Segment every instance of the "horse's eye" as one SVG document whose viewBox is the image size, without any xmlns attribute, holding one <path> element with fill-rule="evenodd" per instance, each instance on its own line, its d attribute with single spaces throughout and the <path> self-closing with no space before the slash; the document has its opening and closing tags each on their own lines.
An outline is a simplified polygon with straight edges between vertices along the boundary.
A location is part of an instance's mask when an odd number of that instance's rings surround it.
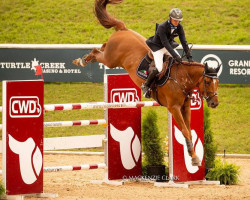
<svg viewBox="0 0 250 200">
<path fill-rule="evenodd" d="M 210 85 L 210 82 L 206 81 L 205 82 L 206 85 Z"/>
</svg>

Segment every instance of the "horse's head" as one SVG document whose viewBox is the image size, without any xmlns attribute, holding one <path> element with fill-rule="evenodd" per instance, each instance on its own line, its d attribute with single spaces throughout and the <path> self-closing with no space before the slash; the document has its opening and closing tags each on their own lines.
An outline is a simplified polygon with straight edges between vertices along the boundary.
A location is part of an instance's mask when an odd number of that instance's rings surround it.
<svg viewBox="0 0 250 200">
<path fill-rule="evenodd" d="M 219 80 L 217 75 L 220 68 L 220 64 L 217 68 L 212 68 L 208 67 L 207 63 L 205 63 L 205 68 L 204 70 L 202 79 L 200 80 L 199 89 L 203 97 L 206 99 L 208 107 L 216 108 L 219 104 L 218 98 L 217 91 Z"/>
</svg>

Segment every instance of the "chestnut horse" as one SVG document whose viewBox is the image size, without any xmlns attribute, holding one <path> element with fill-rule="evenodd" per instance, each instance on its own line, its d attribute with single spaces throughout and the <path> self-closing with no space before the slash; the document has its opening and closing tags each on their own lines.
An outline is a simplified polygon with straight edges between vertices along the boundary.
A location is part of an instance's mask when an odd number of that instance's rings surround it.
<svg viewBox="0 0 250 200">
<path fill-rule="evenodd" d="M 207 101 L 208 106 L 214 108 L 219 104 L 217 94 L 218 81 L 217 74 L 219 67 L 216 69 L 210 69 L 207 65 L 203 65 L 199 63 L 192 63 L 185 62 L 173 65 L 171 69 L 170 80 L 166 82 L 166 84 L 160 87 L 157 87 L 157 94 L 158 98 L 157 99 L 154 91 L 152 97 L 157 100 L 171 112 L 180 129 L 186 140 L 189 154 L 192 158 L 192 165 L 199 166 L 201 162 L 194 150 L 192 142 L 190 123 L 190 97 L 194 88 L 198 87 L 201 94 Z M 101 25 L 102 25 L 106 28 L 114 27 L 115 31 L 110 37 L 106 43 L 104 43 L 100 49 L 95 48 L 81 59 L 80 57 L 72 62 L 76 65 L 84 67 L 91 62 L 98 62 L 102 63 L 110 68 L 114 68 L 119 66 L 124 68 L 129 74 L 131 78 L 139 88 L 143 84 L 144 80 L 137 76 L 136 73 L 137 67 L 142 59 L 150 50 L 146 43 L 144 37 L 132 30 L 127 29 L 123 22 L 110 16 L 106 10 L 107 4 L 117 4 L 122 2 L 122 0 L 95 0 L 95 14 Z"/>
</svg>

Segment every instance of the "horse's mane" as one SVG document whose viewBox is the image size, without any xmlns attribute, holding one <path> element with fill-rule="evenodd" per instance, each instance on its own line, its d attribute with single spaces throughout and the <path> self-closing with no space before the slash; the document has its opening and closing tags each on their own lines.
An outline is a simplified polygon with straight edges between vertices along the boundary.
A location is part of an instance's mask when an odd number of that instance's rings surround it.
<svg viewBox="0 0 250 200">
<path fill-rule="evenodd" d="M 182 61 L 182 64 L 185 65 L 190 66 L 194 66 L 203 67 L 204 69 L 204 64 L 202 64 L 198 62 L 194 62 Z"/>
</svg>

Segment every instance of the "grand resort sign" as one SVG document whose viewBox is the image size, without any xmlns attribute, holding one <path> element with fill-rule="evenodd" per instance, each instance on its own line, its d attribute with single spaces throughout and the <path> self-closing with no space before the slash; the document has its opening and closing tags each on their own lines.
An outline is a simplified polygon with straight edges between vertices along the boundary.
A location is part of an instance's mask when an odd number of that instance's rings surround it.
<svg viewBox="0 0 250 200">
<path fill-rule="evenodd" d="M 111 70 L 101 63 L 90 63 L 84 68 L 78 67 L 72 64 L 73 60 L 87 54 L 95 47 L 99 47 L 102 46 L 97 44 L 81 45 L 34 45 L 4 44 L 0 44 L 0 80 L 21 80 L 40 79 L 42 74 L 45 82 L 103 82 L 103 74 L 114 74 L 125 73 L 127 72 L 120 67 Z M 210 67 L 221 65 L 221 69 L 219 73 L 220 83 L 231 84 L 250 84 L 250 45 L 243 45 L 239 46 L 233 45 L 194 45 L 192 49 L 193 59 L 198 62 L 207 63 Z M 180 48 L 176 50 L 182 55 L 182 49 Z"/>
<path fill-rule="evenodd" d="M 230 75 L 250 75 L 250 57 L 249 60 L 229 60 L 228 65 L 230 68 Z"/>
</svg>

